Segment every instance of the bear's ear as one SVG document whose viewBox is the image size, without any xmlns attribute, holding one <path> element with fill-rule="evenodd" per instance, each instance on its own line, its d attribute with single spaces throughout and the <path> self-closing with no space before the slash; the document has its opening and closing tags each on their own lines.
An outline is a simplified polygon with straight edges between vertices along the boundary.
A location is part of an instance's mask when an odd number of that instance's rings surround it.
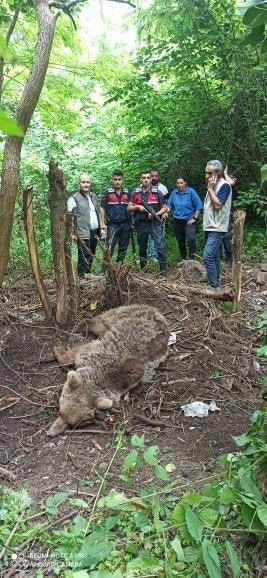
<svg viewBox="0 0 267 578">
<path fill-rule="evenodd" d="M 110 399 L 102 397 L 98 397 L 95 402 L 96 408 L 96 409 L 100 410 L 104 410 L 109 409 L 113 406 L 113 401 Z"/>
<path fill-rule="evenodd" d="M 121 367 L 120 375 L 118 376 L 118 380 L 121 386 L 124 387 L 130 386 L 136 384 L 140 381 L 143 376 L 144 372 L 144 362 L 137 357 L 132 356 L 126 359 L 126 360 Z"/>
<path fill-rule="evenodd" d="M 71 370 L 71 371 L 68 372 L 66 384 L 72 391 L 76 390 L 82 384 L 82 380 L 80 376 L 78 375 L 76 371 Z"/>
<path fill-rule="evenodd" d="M 66 421 L 60 416 L 59 416 L 52 425 L 47 433 L 48 436 L 53 437 L 54 437 L 62 433 L 66 430 L 68 425 Z"/>
</svg>

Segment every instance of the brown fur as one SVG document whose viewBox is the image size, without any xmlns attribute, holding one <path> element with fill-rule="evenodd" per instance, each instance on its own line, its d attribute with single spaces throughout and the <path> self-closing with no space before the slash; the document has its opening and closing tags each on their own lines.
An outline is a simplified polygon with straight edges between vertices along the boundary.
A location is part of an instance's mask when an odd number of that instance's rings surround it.
<svg viewBox="0 0 267 578">
<path fill-rule="evenodd" d="M 97 409 L 110 409 L 114 403 L 119 402 L 122 395 L 137 385 L 140 381 L 148 378 L 151 373 L 167 355 L 167 346 L 169 333 L 166 320 L 156 308 L 143 305 L 134 305 L 114 309 L 94 319 L 94 327 L 100 336 L 98 340 L 68 350 L 65 354 L 61 351 L 60 360 L 72 360 L 78 370 L 69 372 L 60 399 L 60 417 L 51 427 L 48 433 L 51 437 L 57 435 L 66 429 L 66 424 L 74 425 L 80 422 L 94 417 Z"/>
</svg>

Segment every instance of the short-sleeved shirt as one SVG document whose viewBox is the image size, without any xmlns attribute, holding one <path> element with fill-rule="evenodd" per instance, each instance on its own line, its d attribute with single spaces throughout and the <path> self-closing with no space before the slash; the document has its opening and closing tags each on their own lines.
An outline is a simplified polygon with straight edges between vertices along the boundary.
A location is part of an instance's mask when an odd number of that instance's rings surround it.
<svg viewBox="0 0 267 578">
<path fill-rule="evenodd" d="M 124 188 L 118 193 L 114 188 L 110 188 L 103 193 L 101 201 L 101 206 L 105 211 L 108 222 L 115 223 L 129 222 L 129 214 L 127 209 L 130 198 L 130 194 L 128 190 Z"/>
<path fill-rule="evenodd" d="M 174 219 L 185 220 L 189 220 L 194 218 L 195 212 L 203 209 L 203 203 L 196 191 L 190 187 L 186 187 L 184 191 L 180 192 L 177 188 L 172 191 L 169 199 L 167 205 L 171 211 L 173 215 Z"/>
<path fill-rule="evenodd" d="M 153 211 L 157 212 L 163 207 L 167 205 L 165 201 L 162 193 L 158 189 L 158 187 L 153 187 L 148 191 L 144 191 L 142 187 L 138 187 L 131 193 L 130 200 L 133 204 L 138 205 L 142 205 L 144 201 Z M 150 222 L 150 220 L 147 212 L 136 211 L 134 214 L 134 221 L 136 225 L 140 224 L 142 222 Z"/>
</svg>

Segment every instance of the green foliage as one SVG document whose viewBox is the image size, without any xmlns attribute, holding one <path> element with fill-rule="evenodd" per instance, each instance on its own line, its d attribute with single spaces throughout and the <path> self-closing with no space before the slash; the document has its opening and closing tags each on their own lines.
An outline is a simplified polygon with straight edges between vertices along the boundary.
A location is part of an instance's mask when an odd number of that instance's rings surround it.
<svg viewBox="0 0 267 578">
<path fill-rule="evenodd" d="M 113 489 L 98 498 L 89 530 L 87 517 L 78 513 L 79 508 L 87 509 L 87 501 L 71 499 L 63 492 L 48 497 L 44 505 L 48 519 L 57 514 L 59 506 L 68 502 L 77 507 L 77 514 L 68 526 L 47 532 L 45 522 L 38 525 L 31 522 L 30 500 L 26 492 L 2 491 L 0 515 L 0 538 L 5 542 L 19 516 L 27 513 L 11 543 L 13 548 L 28 537 L 39 538 L 39 548 L 49 548 L 49 556 L 57 561 L 57 565 L 52 567 L 54 574 L 67 578 L 113 578 L 147 576 L 182 576 L 186 578 L 219 578 L 225 575 L 235 578 L 243 575 L 249 548 L 245 545 L 243 536 L 254 534 L 257 539 L 259 551 L 267 535 L 267 509 L 259 480 L 266 481 L 267 465 L 267 406 L 251 416 L 251 426 L 247 433 L 234 439 L 243 452 L 227 454 L 219 460 L 224 468 L 223 474 L 212 475 L 209 482 L 196 492 L 190 491 L 190 482 L 187 493 L 179 497 L 172 492 L 180 488 L 173 482 L 160 488 L 154 485 L 128 497 L 125 492 Z M 131 449 L 124 457 L 121 470 L 131 477 L 138 459 L 156 475 L 159 454 L 157 446 L 146 446 L 143 436 L 133 435 Z M 8 548 L 1 565 L 4 567 L 11 552 Z"/>
</svg>

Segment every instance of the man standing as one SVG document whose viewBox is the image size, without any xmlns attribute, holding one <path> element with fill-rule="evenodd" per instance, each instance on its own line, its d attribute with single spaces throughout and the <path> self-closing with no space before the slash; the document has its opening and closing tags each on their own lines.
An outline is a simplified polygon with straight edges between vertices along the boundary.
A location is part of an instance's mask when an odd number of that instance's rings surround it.
<svg viewBox="0 0 267 578">
<path fill-rule="evenodd" d="M 169 194 L 168 190 L 166 186 L 160 182 L 160 174 L 157 168 L 152 168 L 151 171 L 151 182 L 153 187 L 157 187 L 158 191 L 160 191 L 164 197 L 165 201 L 168 199 Z M 148 257 L 157 258 L 157 254 L 154 243 L 151 237 L 149 237 L 147 255 L 148 253 Z M 163 236 L 164 234 L 164 229 L 163 231 Z"/>
<path fill-rule="evenodd" d="M 97 239 L 103 231 L 103 226 L 100 215 L 98 201 L 96 195 L 90 191 L 91 185 L 91 177 L 86 174 L 81 174 L 79 181 L 79 192 L 75 193 L 68 199 L 67 206 L 67 211 L 74 214 L 74 239 L 77 243 L 78 251 L 78 277 L 83 278 L 85 274 L 91 272 L 93 258 L 95 254 L 97 243 Z"/>
<path fill-rule="evenodd" d="M 169 194 L 166 186 L 160 182 L 160 174 L 158 170 L 159 169 L 153 168 L 151 170 L 151 182 L 153 187 L 157 187 L 158 189 L 167 200 Z"/>
<path fill-rule="evenodd" d="M 203 258 L 207 271 L 208 284 L 210 288 L 218 289 L 220 277 L 220 249 L 224 236 L 228 229 L 231 207 L 232 190 L 230 185 L 223 177 L 223 168 L 222 163 L 218 160 L 213 160 L 208 162 L 205 171 L 208 188 L 204 204 L 203 227 L 205 233 L 206 241 Z"/>
<path fill-rule="evenodd" d="M 168 210 L 172 212 L 173 216 L 174 232 L 177 240 L 182 261 L 186 259 L 186 240 L 187 240 L 189 251 L 189 258 L 194 260 L 196 252 L 196 235 L 197 231 L 196 226 L 197 220 L 203 207 L 203 204 L 199 196 L 195 190 L 187 185 L 187 182 L 184 176 L 179 176 L 177 179 L 177 187 L 171 193 L 168 202 Z"/>
<path fill-rule="evenodd" d="M 128 211 L 134 213 L 134 220 L 139 248 L 141 269 L 145 268 L 147 264 L 147 250 L 149 234 L 154 241 L 160 268 L 161 275 L 166 275 L 167 261 L 165 251 L 162 229 L 162 225 L 160 217 L 167 213 L 166 204 L 162 194 L 157 187 L 153 187 L 151 183 L 151 173 L 148 169 L 141 173 L 141 186 L 135 189 L 135 191 L 131 194 L 131 198 L 128 207 Z"/>
<path fill-rule="evenodd" d="M 130 237 L 130 217 L 127 209 L 130 198 L 130 195 L 127 189 L 123 187 L 123 172 L 120 170 L 114 170 L 112 176 L 112 187 L 105 191 L 102 197 L 100 211 L 101 218 L 104 224 L 105 217 L 106 215 L 107 223 L 107 244 L 110 248 L 111 256 L 113 253 L 118 240 L 118 249 L 117 262 L 123 263 L 129 243 Z"/>
</svg>

